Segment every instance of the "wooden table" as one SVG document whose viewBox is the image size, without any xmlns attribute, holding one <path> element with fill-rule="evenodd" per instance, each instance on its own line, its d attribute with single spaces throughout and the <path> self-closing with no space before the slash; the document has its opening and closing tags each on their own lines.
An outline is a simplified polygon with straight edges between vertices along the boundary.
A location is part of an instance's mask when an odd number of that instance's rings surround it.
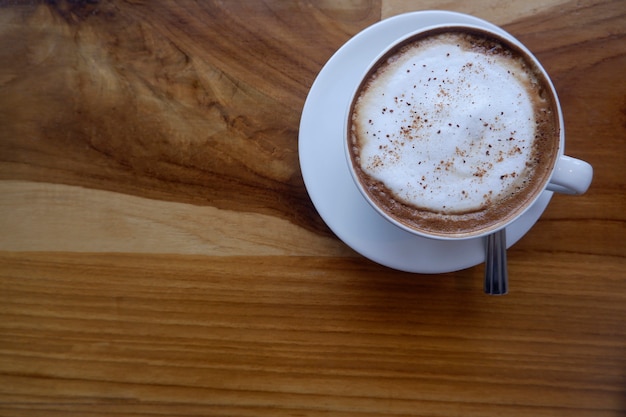
<svg viewBox="0 0 626 417">
<path fill-rule="evenodd" d="M 337 1 L 315 2 L 267 1 L 5 1 L 0 3 L 0 414 L 10 416 L 126 415 L 227 416 L 624 416 L 626 412 L 626 189 L 625 166 L 626 110 L 626 3 L 622 1 Z M 302 107 L 315 77 L 333 53 L 360 30 L 395 14 L 427 8 L 468 12 L 503 26 L 533 50 L 552 76 L 564 106 L 568 154 L 589 161 L 596 169 L 590 192 L 581 197 L 555 196 L 535 227 L 509 250 L 510 295 L 490 298 L 482 293 L 483 264 L 453 273 L 426 275 L 398 272 L 365 259 L 337 238 L 320 218 L 305 189 L 298 160 L 298 131 Z"/>
</svg>

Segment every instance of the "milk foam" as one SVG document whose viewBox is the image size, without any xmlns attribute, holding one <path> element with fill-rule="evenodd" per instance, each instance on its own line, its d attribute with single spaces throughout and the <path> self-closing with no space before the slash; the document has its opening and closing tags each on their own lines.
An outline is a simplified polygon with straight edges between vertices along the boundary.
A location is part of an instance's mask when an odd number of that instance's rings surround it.
<svg viewBox="0 0 626 417">
<path fill-rule="evenodd" d="M 362 170 L 373 178 L 383 183 L 395 198 L 411 206 L 439 213 L 465 213 L 477 211 L 519 189 L 525 180 L 528 162 L 532 159 L 535 124 L 533 101 L 524 83 L 528 83 L 526 72 L 516 58 L 469 49 L 448 33 L 436 42 L 431 42 L 390 58 L 387 66 L 383 66 L 355 104 L 353 128 L 359 130 L 359 159 Z"/>
</svg>

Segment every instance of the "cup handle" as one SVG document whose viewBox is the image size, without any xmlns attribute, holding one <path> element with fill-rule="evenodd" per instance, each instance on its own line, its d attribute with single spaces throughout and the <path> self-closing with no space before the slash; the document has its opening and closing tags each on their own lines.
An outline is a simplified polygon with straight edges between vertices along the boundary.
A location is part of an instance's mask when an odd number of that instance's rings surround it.
<svg viewBox="0 0 626 417">
<path fill-rule="evenodd" d="M 593 176 L 593 167 L 587 162 L 564 155 L 561 155 L 558 160 L 554 171 L 546 189 L 564 194 L 577 195 L 585 193 L 589 187 Z"/>
</svg>

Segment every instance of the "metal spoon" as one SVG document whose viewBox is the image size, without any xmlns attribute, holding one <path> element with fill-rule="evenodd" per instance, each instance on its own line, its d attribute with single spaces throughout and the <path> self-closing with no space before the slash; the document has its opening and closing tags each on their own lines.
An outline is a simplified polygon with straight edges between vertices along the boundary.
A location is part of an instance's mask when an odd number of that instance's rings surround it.
<svg viewBox="0 0 626 417">
<path fill-rule="evenodd" d="M 486 237 L 486 252 L 485 269 L 484 292 L 490 295 L 504 295 L 508 293 L 508 278 L 506 248 L 506 228 L 501 229 L 501 230 L 491 234 Z"/>
</svg>

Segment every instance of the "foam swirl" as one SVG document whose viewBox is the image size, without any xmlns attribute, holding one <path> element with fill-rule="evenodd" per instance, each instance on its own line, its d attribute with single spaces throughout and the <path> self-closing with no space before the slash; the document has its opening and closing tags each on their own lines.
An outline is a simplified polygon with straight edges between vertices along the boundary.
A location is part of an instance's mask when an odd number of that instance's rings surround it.
<svg viewBox="0 0 626 417">
<path fill-rule="evenodd" d="M 477 49 L 459 36 L 444 34 L 405 48 L 393 56 L 373 74 L 355 104 L 352 123 L 353 136 L 358 137 L 358 158 L 361 168 L 365 173 L 381 183 L 399 200 L 408 205 L 433 212 L 449 214 L 474 212 L 522 188 L 529 164 L 533 157 L 533 142 L 536 135 L 535 111 L 532 92 L 528 88 L 532 83 L 518 58 L 502 52 Z"/>
</svg>

